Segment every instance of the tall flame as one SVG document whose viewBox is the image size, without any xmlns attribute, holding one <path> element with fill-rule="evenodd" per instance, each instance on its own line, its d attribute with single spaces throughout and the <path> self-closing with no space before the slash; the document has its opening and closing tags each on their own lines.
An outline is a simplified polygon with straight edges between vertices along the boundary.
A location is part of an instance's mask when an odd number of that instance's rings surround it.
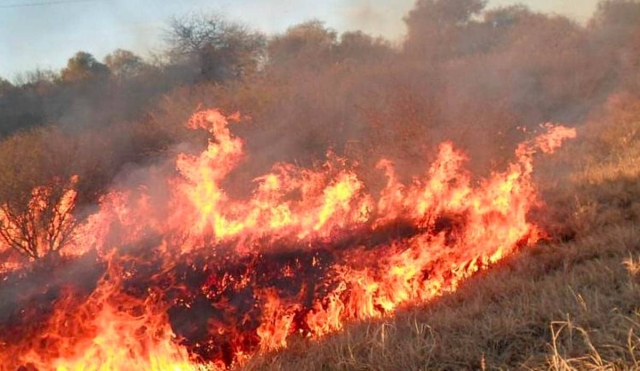
<svg viewBox="0 0 640 371">
<path fill-rule="evenodd" d="M 547 124 L 546 133 L 518 146 L 515 161 L 506 169 L 478 182 L 463 168 L 467 157 L 448 142 L 439 145 L 437 158 L 424 175 L 405 185 L 398 180 L 392 162 L 382 159 L 378 165 L 388 179 L 380 195 L 367 194 L 367 187 L 344 160 L 335 159 L 316 169 L 301 169 L 289 164 L 276 164 L 269 173 L 257 178 L 254 193 L 247 199 L 233 199 L 221 184 L 243 159 L 243 141 L 230 133 L 228 121 L 238 121 L 238 116 L 227 118 L 215 109 L 196 113 L 188 122 L 190 128 L 207 130 L 212 134 L 206 150 L 198 155 L 181 154 L 175 159 L 177 174 L 165 180 L 169 193 L 166 199 L 152 195 L 143 188 L 109 193 L 102 199 L 99 210 L 76 228 L 69 250 L 76 254 L 96 254 L 95 267 L 102 277 L 86 295 L 67 283 L 43 319 L 22 327 L 13 325 L 10 336 L 0 335 L 0 368 L 15 369 L 21 366 L 42 370 L 178 370 L 221 369 L 247 360 L 252 354 L 284 348 L 296 336 L 317 339 L 341 329 L 349 322 L 390 315 L 400 306 L 427 301 L 455 290 L 462 280 L 540 238 L 540 230 L 526 219 L 530 208 L 538 202 L 532 182 L 533 156 L 538 150 L 548 153 L 559 147 L 564 139 L 575 137 L 575 130 Z M 33 320 L 25 310 L 25 323 Z"/>
</svg>

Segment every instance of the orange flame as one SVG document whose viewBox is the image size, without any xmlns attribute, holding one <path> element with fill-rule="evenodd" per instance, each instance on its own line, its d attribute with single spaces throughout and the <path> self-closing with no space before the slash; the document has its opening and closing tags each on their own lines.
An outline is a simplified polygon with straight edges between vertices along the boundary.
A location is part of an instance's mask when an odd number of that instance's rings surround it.
<svg viewBox="0 0 640 371">
<path fill-rule="evenodd" d="M 427 301 L 455 290 L 464 279 L 540 238 L 538 228 L 526 220 L 528 211 L 538 202 L 531 178 L 535 151 L 548 153 L 559 147 L 564 139 L 575 137 L 575 130 L 547 124 L 547 133 L 517 147 L 516 160 L 507 170 L 475 183 L 464 167 L 466 156 L 447 141 L 439 146 L 437 159 L 423 176 L 406 185 L 397 180 L 392 162 L 383 159 L 377 166 L 386 173 L 387 184 L 378 197 L 367 194 L 366 187 L 353 170 L 327 162 L 323 168 L 311 170 L 278 163 L 270 173 L 256 179 L 254 194 L 245 200 L 232 199 L 220 184 L 243 159 L 243 141 L 230 133 L 228 119 L 216 110 L 195 113 L 187 125 L 208 130 L 213 135 L 206 150 L 198 155 L 179 154 L 175 163 L 179 174 L 168 179 L 169 200 L 160 200 L 141 189 L 110 193 L 103 198 L 99 211 L 75 229 L 73 252 L 97 251 L 99 261 L 107 264 L 103 277 L 87 297 L 71 290 L 57 298 L 46 323 L 17 330 L 16 340 L 9 342 L 0 337 L 0 363 L 9 367 L 27 365 L 42 370 L 169 370 L 220 369 L 245 361 L 256 352 L 285 348 L 293 335 L 316 338 L 342 329 L 348 322 L 390 315 L 400 306 Z"/>
</svg>

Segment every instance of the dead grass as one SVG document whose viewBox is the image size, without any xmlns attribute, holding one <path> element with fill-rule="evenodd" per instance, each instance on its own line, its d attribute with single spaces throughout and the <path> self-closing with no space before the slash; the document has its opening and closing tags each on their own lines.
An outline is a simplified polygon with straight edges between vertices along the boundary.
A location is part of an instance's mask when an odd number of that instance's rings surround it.
<svg viewBox="0 0 640 371">
<path fill-rule="evenodd" d="M 296 344 L 286 351 L 262 356 L 244 367 L 248 370 L 403 370 L 512 369 L 516 368 L 565 370 L 574 369 L 620 369 L 640 367 L 640 280 L 637 274 L 640 251 L 640 231 L 633 225 L 613 227 L 575 242 L 535 247 L 499 264 L 497 268 L 480 274 L 464 284 L 457 292 L 431 304 L 405 310 L 393 318 L 349 326 L 346 331 L 314 344 Z"/>
<path fill-rule="evenodd" d="M 543 192 L 548 204 L 545 225 L 552 233 L 552 242 L 526 249 L 467 281 L 456 292 L 429 304 L 405 309 L 392 318 L 349 325 L 345 331 L 315 343 L 300 341 L 284 351 L 257 357 L 241 368 L 248 370 L 497 370 L 515 369 L 538 370 L 617 370 L 640 369 L 640 179 L 640 125 L 640 103 L 614 100 L 599 118 L 604 124 L 590 123 L 581 128 L 584 139 L 568 148 L 542 172 L 546 187 Z"/>
</svg>

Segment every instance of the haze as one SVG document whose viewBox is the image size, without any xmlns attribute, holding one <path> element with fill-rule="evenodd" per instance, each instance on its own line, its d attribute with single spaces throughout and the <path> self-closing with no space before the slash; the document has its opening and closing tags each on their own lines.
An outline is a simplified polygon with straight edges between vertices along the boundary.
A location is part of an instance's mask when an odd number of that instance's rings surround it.
<svg viewBox="0 0 640 371">
<path fill-rule="evenodd" d="M 169 17 L 193 11 L 212 11 L 219 12 L 234 20 L 238 20 L 267 33 L 281 32 L 290 26 L 312 18 L 320 19 L 330 27 L 340 31 L 359 29 L 371 34 L 399 39 L 405 30 L 402 18 L 414 4 L 414 0 L 360 0 L 298 1 L 292 6 L 289 1 L 279 0 L 204 1 L 194 0 L 179 2 L 144 0 L 125 1 L 77 0 L 54 1 L 50 0 L 15 0 L 0 2 L 0 76 L 11 79 L 20 73 L 38 68 L 58 70 L 63 67 L 68 59 L 79 50 L 87 51 L 100 59 L 117 48 L 127 49 L 143 55 L 159 47 L 162 33 Z M 594 11 L 597 0 L 567 0 L 563 1 L 547 0 L 491 0 L 488 7 L 494 7 L 522 3 L 537 11 L 560 13 L 581 21 L 586 20 Z"/>
</svg>

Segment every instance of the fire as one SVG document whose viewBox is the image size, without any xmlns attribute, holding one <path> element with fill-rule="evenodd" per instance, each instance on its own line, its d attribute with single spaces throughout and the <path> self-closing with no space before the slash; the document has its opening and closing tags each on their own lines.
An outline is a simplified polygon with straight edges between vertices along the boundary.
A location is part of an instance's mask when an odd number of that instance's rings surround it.
<svg viewBox="0 0 640 371">
<path fill-rule="evenodd" d="M 352 171 L 340 171 L 331 179 L 326 172 L 297 169 L 289 165 L 278 165 L 273 172 L 256 180 L 259 185 L 253 197 L 248 201 L 231 200 L 219 184 L 242 159 L 242 141 L 230 135 L 227 121 L 218 111 L 205 111 L 193 116 L 188 126 L 209 129 L 215 139 L 210 142 L 207 150 L 198 156 L 179 156 L 176 166 L 183 177 L 177 181 L 176 187 L 179 195 L 173 199 L 180 204 L 172 206 L 184 224 L 185 217 L 193 227 L 189 234 L 200 236 L 207 233 L 217 242 L 233 237 L 245 237 L 268 236 L 279 238 L 287 236 L 302 239 L 312 236 L 326 236 L 334 229 L 363 223 L 370 217 L 365 213 L 371 199 L 360 194 L 364 187 Z M 286 200 L 286 195 L 297 191 L 302 195 L 298 201 Z M 183 204 L 185 199 L 190 201 L 187 207 Z"/>
<path fill-rule="evenodd" d="M 56 305 L 53 313 L 46 326 L 46 330 L 38 337 L 29 340 L 39 342 L 34 344 L 27 343 L 28 347 L 23 356 L 23 363 L 37 369 L 71 370 L 201 370 L 206 368 L 191 363 L 186 349 L 175 344 L 175 338 L 165 315 L 158 311 L 154 311 L 153 295 L 140 299 L 122 293 L 118 284 L 103 278 L 94 292 L 81 303 L 71 295 L 63 297 Z M 109 277 L 122 277 L 115 269 L 109 268 Z"/>
<path fill-rule="evenodd" d="M 378 165 L 388 180 L 379 195 L 371 195 L 346 160 L 330 155 L 322 168 L 302 169 L 289 164 L 276 164 L 270 172 L 256 179 L 255 191 L 246 199 L 233 199 L 221 184 L 244 159 L 243 141 L 230 133 L 229 121 L 241 121 L 240 116 L 226 117 L 214 110 L 196 113 L 188 122 L 190 128 L 207 130 L 212 134 L 206 150 L 198 155 L 182 154 L 175 159 L 176 173 L 161 182 L 166 193 L 159 197 L 142 184 L 139 189 L 114 191 L 103 198 L 99 210 L 75 227 L 68 250 L 75 255 L 93 257 L 84 262 L 98 278 L 84 285 L 63 279 L 42 289 L 59 291 L 48 309 L 24 310 L 8 324 L 0 323 L 7 335 L 0 335 L 0 364 L 8 369 L 69 370 L 190 370 L 223 369 L 246 361 L 252 354 L 286 348 L 293 336 L 317 339 L 343 328 L 349 322 L 390 315 L 399 307 L 427 301 L 455 290 L 464 279 L 540 238 L 542 232 L 526 219 L 530 208 L 539 202 L 531 179 L 535 152 L 551 152 L 577 133 L 572 129 L 547 124 L 546 133 L 518 146 L 515 160 L 506 170 L 476 182 L 464 168 L 466 156 L 447 141 L 439 146 L 437 159 L 425 173 L 408 184 L 400 183 L 391 162 L 383 159 Z M 28 305 L 30 298 L 23 298 L 20 305 Z"/>
<path fill-rule="evenodd" d="M 75 254 L 72 249 L 62 250 L 70 244 L 76 223 L 73 213 L 77 192 L 72 188 L 66 187 L 55 190 L 49 187 L 39 186 L 31 190 L 31 197 L 25 210 L 5 204 L 0 206 L 0 238 L 3 242 L 0 246 L 0 254 L 12 249 L 20 252 L 32 259 L 38 259 L 63 252 L 68 255 Z M 0 272 L 9 271 L 19 266 L 17 262 L 9 257 L 6 261 L 0 263 Z M 73 187 L 78 181 L 77 176 L 72 176 L 69 182 Z"/>
</svg>

